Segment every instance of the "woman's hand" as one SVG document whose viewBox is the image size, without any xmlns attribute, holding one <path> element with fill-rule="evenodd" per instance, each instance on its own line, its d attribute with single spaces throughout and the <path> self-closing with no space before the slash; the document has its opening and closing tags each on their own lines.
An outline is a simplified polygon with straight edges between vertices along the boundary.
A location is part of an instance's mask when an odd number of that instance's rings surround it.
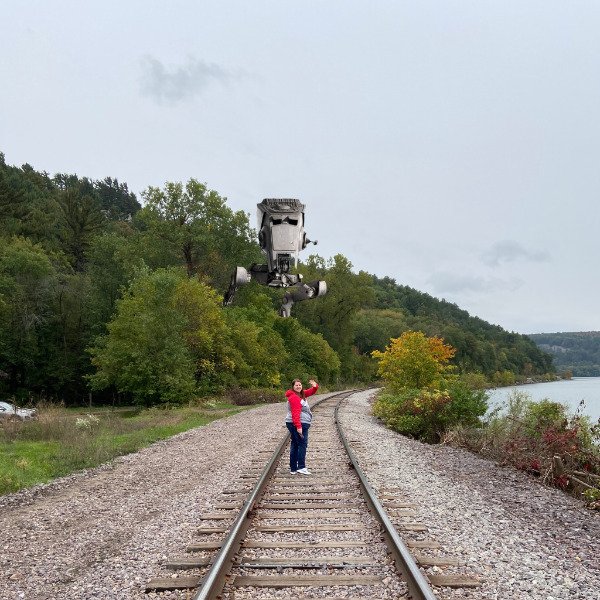
<svg viewBox="0 0 600 600">
<path fill-rule="evenodd" d="M 299 437 L 303 437 L 303 435 L 302 428 L 300 427 L 296 429 L 298 433 L 301 436 Z"/>
<path fill-rule="evenodd" d="M 310 381 L 309 379 L 309 385 L 310 383 L 311 387 L 315 387 L 317 386 L 317 382 L 315 380 L 311 379 Z"/>
</svg>

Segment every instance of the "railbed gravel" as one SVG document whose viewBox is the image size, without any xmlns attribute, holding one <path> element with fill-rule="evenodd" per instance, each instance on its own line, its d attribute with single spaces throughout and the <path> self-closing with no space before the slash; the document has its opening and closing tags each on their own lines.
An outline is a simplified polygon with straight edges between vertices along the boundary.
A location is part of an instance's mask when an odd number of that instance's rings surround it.
<svg viewBox="0 0 600 600">
<path fill-rule="evenodd" d="M 228 501 L 223 491 L 247 486 L 238 476 L 250 470 L 259 450 L 273 450 L 285 432 L 283 423 L 284 403 L 256 408 L 178 435 L 104 465 L 0 498 L 0 599 L 76 600 L 85 599 L 189 599 L 189 592 L 144 593 L 145 583 L 155 577 L 172 575 L 161 564 L 168 558 L 184 555 L 187 544 L 197 541 L 198 513 L 214 511 L 214 505 Z M 439 599 L 548 600 L 576 599 L 597 600 L 600 596 L 600 515 L 583 507 L 582 503 L 554 489 L 546 488 L 522 473 L 499 466 L 467 452 L 443 446 L 427 446 L 385 429 L 369 412 L 373 392 L 359 392 L 345 406 L 340 414 L 360 463 L 374 489 L 417 504 L 417 516 L 409 519 L 427 525 L 429 533 L 409 533 L 412 539 L 434 538 L 443 548 L 429 554 L 459 557 L 462 566 L 426 569 L 428 573 L 462 573 L 481 577 L 485 582 L 477 589 L 435 588 Z M 340 590 L 335 596 L 393 597 L 392 590 Z M 292 595 L 285 590 L 266 590 L 253 597 L 286 599 Z M 201 536 L 203 541 L 220 540 L 218 535 Z M 306 590 L 308 596 L 323 597 L 318 590 Z M 181 573 L 202 575 L 203 570 Z M 346 538 L 345 532 L 337 532 L 338 539 Z M 221 524 L 208 521 L 203 526 Z"/>
<path fill-rule="evenodd" d="M 575 599 L 598 600 L 600 596 L 600 514 L 584 507 L 582 502 L 556 489 L 543 486 L 529 476 L 510 467 L 502 467 L 467 451 L 440 445 L 432 446 L 412 440 L 386 429 L 371 414 L 372 392 L 362 392 L 354 395 L 341 412 L 341 422 L 350 440 L 361 440 L 353 449 L 373 488 L 417 504 L 417 516 L 410 518 L 410 522 L 422 522 L 430 531 L 424 534 L 409 533 L 413 539 L 433 538 L 443 546 L 438 554 L 461 559 L 462 566 L 426 569 L 427 573 L 458 573 L 476 576 L 483 580 L 483 586 L 473 589 L 434 588 L 441 599 L 468 598 L 475 600 L 558 600 Z"/>
</svg>

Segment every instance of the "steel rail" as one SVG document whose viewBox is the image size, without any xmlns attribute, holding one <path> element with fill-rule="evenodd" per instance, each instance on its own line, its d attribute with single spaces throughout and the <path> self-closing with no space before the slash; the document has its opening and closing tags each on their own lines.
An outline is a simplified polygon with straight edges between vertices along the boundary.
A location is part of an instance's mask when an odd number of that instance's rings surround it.
<svg viewBox="0 0 600 600">
<path fill-rule="evenodd" d="M 428 582 L 419 569 L 408 548 L 401 539 L 374 491 L 369 484 L 365 475 L 361 469 L 344 433 L 338 418 L 339 407 L 343 399 L 340 399 L 335 409 L 335 421 L 339 434 L 352 465 L 358 476 L 366 500 L 374 515 L 379 521 L 383 528 L 383 534 L 390 550 L 394 557 L 397 569 L 408 585 L 409 595 L 415 600 L 438 600 Z"/>
<path fill-rule="evenodd" d="M 291 434 L 287 432 L 262 472 L 258 481 L 250 493 L 232 526 L 230 532 L 224 541 L 209 570 L 201 581 L 199 589 L 191 600 L 215 600 L 222 591 L 225 585 L 225 580 L 230 569 L 235 555 L 239 550 L 244 537 L 250 526 L 255 503 L 261 498 L 279 459 L 285 448 Z M 313 404 L 313 408 L 337 395 L 352 393 L 351 390 L 322 398 Z"/>
</svg>

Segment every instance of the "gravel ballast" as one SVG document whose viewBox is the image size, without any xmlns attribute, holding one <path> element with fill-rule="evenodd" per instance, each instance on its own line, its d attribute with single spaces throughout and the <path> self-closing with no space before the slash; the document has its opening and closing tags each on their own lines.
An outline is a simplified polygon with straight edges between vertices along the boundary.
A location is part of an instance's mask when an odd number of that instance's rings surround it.
<svg viewBox="0 0 600 600">
<path fill-rule="evenodd" d="M 428 569 L 429 573 L 462 573 L 477 576 L 484 582 L 480 589 L 436 589 L 437 595 L 442 598 L 545 600 L 579 599 L 598 600 L 600 596 L 600 515 L 584 507 L 583 503 L 556 489 L 545 487 L 525 474 L 510 468 L 504 468 L 464 450 L 422 444 L 386 429 L 370 413 L 372 391 L 354 395 L 341 414 L 341 421 L 350 438 L 361 440 L 354 450 L 374 489 L 395 489 L 405 498 L 418 505 L 417 518 L 430 529 L 427 536 L 442 544 L 442 554 L 460 559 L 464 566 L 442 569 Z"/>
<path fill-rule="evenodd" d="M 145 583 L 156 576 L 170 576 L 163 566 L 165 559 L 183 555 L 186 545 L 197 541 L 198 513 L 211 511 L 241 474 L 250 470 L 259 450 L 273 450 L 286 431 L 283 424 L 286 406 L 282 403 L 253 409 L 161 441 L 139 452 L 114 460 L 110 464 L 14 494 L 0 497 L 0 599 L 76 599 L 150 599 L 159 595 L 144 593 Z M 485 580 L 479 589 L 435 589 L 439 598 L 531 599 L 550 600 L 600 597 L 600 516 L 558 490 L 543 487 L 525 475 L 509 468 L 501 468 L 470 453 L 446 447 L 423 445 L 387 430 L 370 415 L 370 391 L 354 394 L 340 414 L 350 439 L 358 441 L 354 450 L 374 489 L 394 489 L 400 497 L 418 504 L 417 518 L 430 528 L 427 536 L 441 543 L 444 555 L 459 558 L 463 565 L 436 571 L 447 573 L 467 573 Z M 185 598 L 185 593 L 160 594 L 161 598 Z M 285 589 L 276 594 L 285 599 Z"/>
</svg>

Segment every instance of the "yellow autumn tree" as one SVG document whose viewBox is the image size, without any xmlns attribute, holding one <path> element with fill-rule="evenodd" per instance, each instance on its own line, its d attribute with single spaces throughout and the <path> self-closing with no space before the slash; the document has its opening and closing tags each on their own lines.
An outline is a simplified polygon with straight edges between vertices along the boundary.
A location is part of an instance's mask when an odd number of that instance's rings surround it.
<svg viewBox="0 0 600 600">
<path fill-rule="evenodd" d="M 427 337 L 422 332 L 414 331 L 407 331 L 397 338 L 391 339 L 384 352 L 373 351 L 372 356 L 378 360 L 378 373 L 387 383 L 394 390 L 434 388 L 438 387 L 445 374 L 452 370 L 454 366 L 447 364 L 457 351 L 438 337 Z"/>
</svg>

